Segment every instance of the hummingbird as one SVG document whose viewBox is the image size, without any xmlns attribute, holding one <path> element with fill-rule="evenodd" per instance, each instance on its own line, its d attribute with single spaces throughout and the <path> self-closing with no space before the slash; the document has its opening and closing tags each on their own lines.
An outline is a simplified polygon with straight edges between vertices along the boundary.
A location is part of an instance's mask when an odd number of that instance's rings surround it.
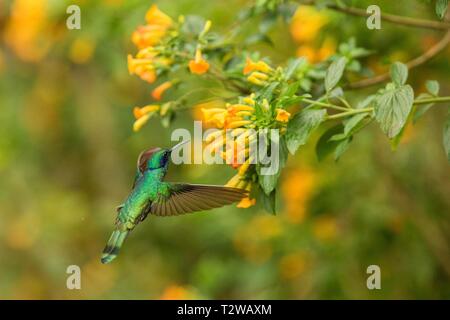
<svg viewBox="0 0 450 320">
<path fill-rule="evenodd" d="M 164 182 L 164 178 L 168 170 L 171 153 L 190 140 L 186 140 L 176 145 L 170 149 L 152 148 L 142 151 L 138 158 L 136 174 L 131 192 L 124 202 L 117 207 L 117 217 L 115 223 L 115 229 L 112 233 L 103 251 L 101 262 L 105 264 L 110 262 L 117 257 L 119 251 L 128 235 L 140 222 L 144 221 L 149 214 L 157 216 L 173 216 L 216 208 L 236 202 L 247 196 L 248 192 L 242 189 L 215 185 L 208 185 Z"/>
</svg>

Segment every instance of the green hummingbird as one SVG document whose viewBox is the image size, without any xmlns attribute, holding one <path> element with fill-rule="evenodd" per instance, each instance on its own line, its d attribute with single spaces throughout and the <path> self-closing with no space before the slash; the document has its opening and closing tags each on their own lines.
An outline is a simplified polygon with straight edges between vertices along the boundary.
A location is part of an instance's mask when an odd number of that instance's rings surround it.
<svg viewBox="0 0 450 320">
<path fill-rule="evenodd" d="M 101 262 L 105 264 L 111 262 L 118 254 L 126 238 L 131 231 L 150 214 L 157 216 L 172 216 L 221 207 L 240 200 L 248 195 L 246 191 L 242 189 L 211 185 L 201 185 L 181 183 L 172 183 L 163 181 L 168 169 L 171 152 L 189 141 L 184 141 L 169 149 L 151 148 L 142 152 L 138 158 L 136 175 L 131 192 L 123 204 L 117 207 L 117 216 L 114 229 L 103 251 Z"/>
</svg>

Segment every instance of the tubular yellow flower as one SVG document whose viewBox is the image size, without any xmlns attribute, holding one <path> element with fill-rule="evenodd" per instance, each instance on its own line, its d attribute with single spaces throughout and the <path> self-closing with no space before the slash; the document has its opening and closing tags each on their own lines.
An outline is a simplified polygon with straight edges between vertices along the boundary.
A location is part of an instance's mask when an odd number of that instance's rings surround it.
<svg viewBox="0 0 450 320">
<path fill-rule="evenodd" d="M 247 171 L 248 170 L 250 166 L 252 161 L 253 161 L 253 157 L 251 157 L 245 161 L 239 169 L 238 174 L 242 176 L 244 176 Z"/>
<path fill-rule="evenodd" d="M 136 133 L 138 131 L 147 123 L 151 116 L 151 114 L 147 114 L 142 116 L 135 121 L 133 125 L 133 129 Z"/>
<path fill-rule="evenodd" d="M 160 108 L 160 106 L 156 105 L 148 105 L 142 108 L 136 107 L 133 109 L 133 113 L 136 119 L 138 119 L 152 112 L 158 111 Z"/>
<path fill-rule="evenodd" d="M 240 111 L 236 113 L 237 116 L 242 117 L 248 116 L 252 116 L 253 113 L 248 111 Z"/>
<path fill-rule="evenodd" d="M 247 57 L 246 59 L 246 63 L 244 67 L 243 72 L 245 74 L 247 74 L 253 71 L 258 71 L 266 73 L 267 73 L 273 70 L 272 69 L 268 64 L 261 60 L 256 62 L 252 61 L 251 59 Z"/>
<path fill-rule="evenodd" d="M 232 129 L 245 126 L 246 125 L 248 125 L 252 123 L 252 121 L 248 120 L 236 120 L 238 121 L 233 121 L 227 124 L 226 127 L 228 129 Z"/>
<path fill-rule="evenodd" d="M 161 100 L 162 96 L 166 90 L 167 90 L 172 87 L 173 83 L 170 81 L 166 81 L 154 89 L 151 94 L 154 99 L 157 100 Z"/>
<path fill-rule="evenodd" d="M 248 208 L 255 205 L 256 203 L 256 199 L 250 199 L 250 197 L 245 197 L 247 198 L 243 198 L 237 205 L 238 208 Z"/>
<path fill-rule="evenodd" d="M 277 121 L 285 123 L 288 122 L 291 115 L 290 113 L 283 109 L 277 108 L 276 111 L 276 119 Z"/>
<path fill-rule="evenodd" d="M 149 25 L 156 25 L 161 26 L 167 28 L 171 26 L 173 22 L 172 19 L 158 8 L 157 5 L 153 4 L 147 12 L 145 17 L 146 21 Z"/>
<path fill-rule="evenodd" d="M 227 187 L 236 187 L 238 184 L 242 179 L 242 177 L 241 176 L 237 174 L 238 175 L 233 176 L 225 185 Z"/>
<path fill-rule="evenodd" d="M 246 111 L 253 112 L 255 107 L 242 104 L 236 104 L 228 106 L 227 110 L 231 113 L 236 113 L 240 111 Z"/>
<path fill-rule="evenodd" d="M 252 74 L 246 79 L 249 81 L 249 82 L 259 86 L 263 86 L 265 85 L 265 81 L 263 81 L 259 79 Z"/>
<path fill-rule="evenodd" d="M 254 101 L 253 97 L 249 96 L 251 97 L 247 97 L 243 98 L 243 102 L 251 106 L 254 106 L 255 104 L 255 99 Z"/>
<path fill-rule="evenodd" d="M 222 130 L 219 130 L 212 132 L 206 136 L 205 141 L 206 143 L 210 143 L 211 142 L 217 138 L 222 136 L 223 138 L 224 132 Z"/>
<path fill-rule="evenodd" d="M 257 79 L 262 80 L 267 80 L 269 78 L 267 74 L 256 71 L 252 73 L 251 76 Z"/>
<path fill-rule="evenodd" d="M 145 26 L 139 26 L 136 31 L 133 32 L 132 37 L 132 42 L 140 49 L 153 46 L 159 43 L 165 35 L 167 31 L 165 27 L 157 25 L 147 25 Z"/>
<path fill-rule="evenodd" d="M 191 73 L 200 75 L 206 73 L 209 69 L 210 66 L 208 62 L 204 59 L 203 60 L 202 54 L 200 49 L 197 49 L 196 52 L 195 59 L 189 61 L 189 68 Z"/>
<path fill-rule="evenodd" d="M 203 114 L 205 121 L 207 121 L 212 118 L 212 117 L 218 113 L 225 113 L 226 111 L 226 109 L 220 108 L 202 108 L 201 110 Z"/>
</svg>

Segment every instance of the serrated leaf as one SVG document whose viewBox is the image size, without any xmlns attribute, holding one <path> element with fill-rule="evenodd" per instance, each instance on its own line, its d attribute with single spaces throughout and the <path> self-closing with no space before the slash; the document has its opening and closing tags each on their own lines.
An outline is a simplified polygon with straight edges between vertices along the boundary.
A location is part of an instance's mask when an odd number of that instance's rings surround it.
<svg viewBox="0 0 450 320">
<path fill-rule="evenodd" d="M 392 65 L 390 71 L 391 77 L 394 83 L 400 86 L 405 84 L 407 80 L 408 76 L 408 69 L 406 65 L 402 63 L 398 62 L 397 62 L 393 64 Z"/>
<path fill-rule="evenodd" d="M 443 139 L 444 149 L 446 153 L 448 161 L 450 162 L 450 113 L 449 111 L 446 122 L 444 126 L 443 135 Z"/>
<path fill-rule="evenodd" d="M 428 80 L 426 83 L 426 87 L 429 93 L 434 96 L 438 96 L 439 95 L 440 87 L 439 82 L 438 82 L 434 80 Z"/>
<path fill-rule="evenodd" d="M 445 17 L 447 10 L 449 2 L 449 0 L 437 0 L 436 2 L 436 6 L 435 8 L 437 16 L 441 19 L 442 19 Z"/>
<path fill-rule="evenodd" d="M 376 119 L 380 124 L 382 131 L 390 138 L 394 138 L 401 131 L 405 124 L 412 109 L 414 101 L 414 93 L 412 87 L 408 85 L 406 85 L 396 88 L 388 85 L 386 90 L 382 91 L 382 93 L 377 96 L 375 100 L 375 115 Z"/>
<path fill-rule="evenodd" d="M 327 92 L 330 92 L 339 82 L 343 75 L 347 62 L 347 58 L 345 57 L 340 57 L 340 58 L 334 61 L 329 67 L 326 73 L 325 80 L 325 88 Z"/>
<path fill-rule="evenodd" d="M 305 144 L 313 131 L 322 123 L 325 118 L 326 114 L 326 110 L 322 109 L 304 109 L 295 115 L 289 122 L 287 128 L 286 137 L 286 141 L 287 147 L 290 153 L 294 154 L 300 146 Z"/>
</svg>

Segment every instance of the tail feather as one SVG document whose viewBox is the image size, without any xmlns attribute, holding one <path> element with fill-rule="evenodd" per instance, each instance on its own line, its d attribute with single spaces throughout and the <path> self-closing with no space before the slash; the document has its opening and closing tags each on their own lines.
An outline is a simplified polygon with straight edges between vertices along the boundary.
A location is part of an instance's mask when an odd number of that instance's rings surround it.
<svg viewBox="0 0 450 320">
<path fill-rule="evenodd" d="M 124 231 L 116 230 L 111 234 L 111 235 L 103 251 L 103 253 L 101 259 L 102 264 L 106 264 L 110 262 L 117 257 L 118 253 L 124 242 L 129 232 L 129 230 Z"/>
</svg>

